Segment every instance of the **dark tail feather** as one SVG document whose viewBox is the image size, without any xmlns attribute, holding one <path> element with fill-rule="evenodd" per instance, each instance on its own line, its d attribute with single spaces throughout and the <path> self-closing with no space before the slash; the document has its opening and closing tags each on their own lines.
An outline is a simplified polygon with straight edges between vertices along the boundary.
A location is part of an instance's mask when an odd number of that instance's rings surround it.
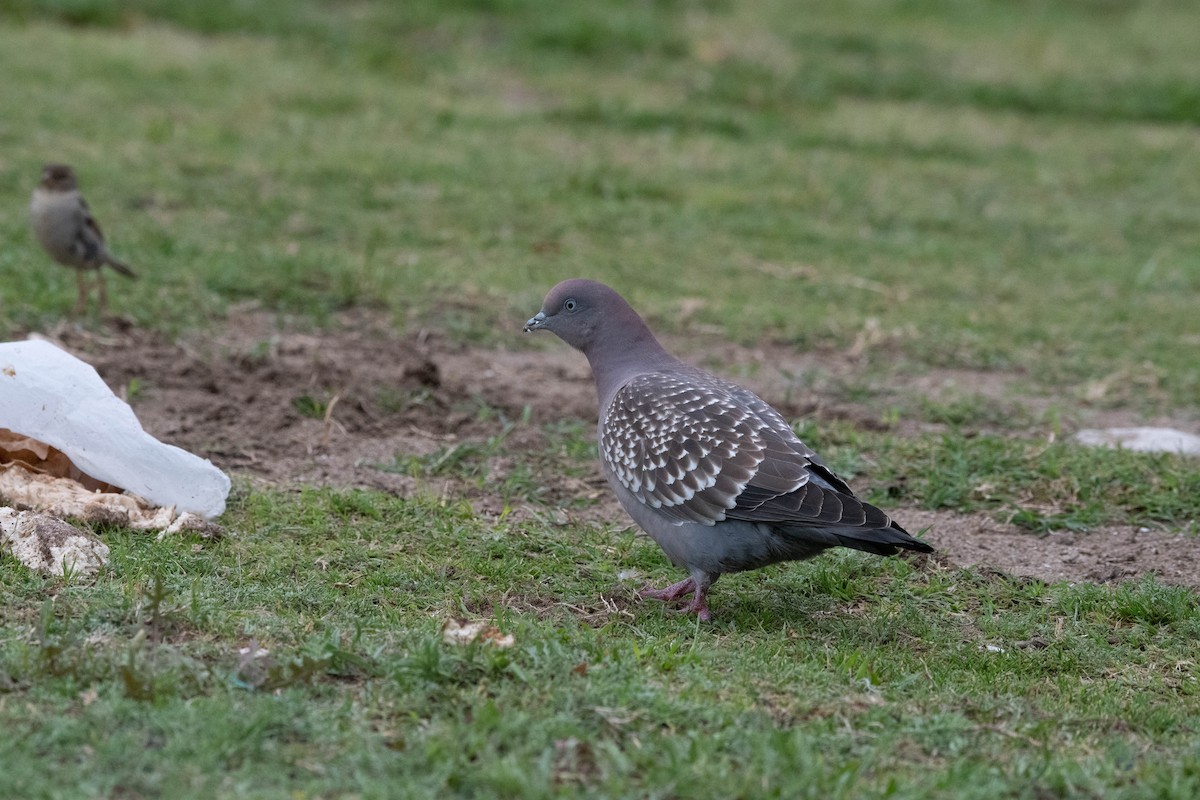
<svg viewBox="0 0 1200 800">
<path fill-rule="evenodd" d="M 934 547 L 910 535 L 894 522 L 889 520 L 890 527 L 842 527 L 805 525 L 773 526 L 773 530 L 783 539 L 784 549 L 793 552 L 792 558 L 806 558 L 828 548 L 841 546 L 883 556 L 896 555 L 902 548 L 925 553 L 934 552 Z"/>
<path fill-rule="evenodd" d="M 137 278 L 136 274 L 129 266 L 118 260 L 114 257 L 106 254 L 104 263 L 112 268 L 117 272 L 129 278 Z"/>
<path fill-rule="evenodd" d="M 934 552 L 934 547 L 910 535 L 893 521 L 889 528 L 860 530 L 850 529 L 840 529 L 832 532 L 843 546 L 879 555 L 895 555 L 901 548 L 924 553 Z"/>
</svg>

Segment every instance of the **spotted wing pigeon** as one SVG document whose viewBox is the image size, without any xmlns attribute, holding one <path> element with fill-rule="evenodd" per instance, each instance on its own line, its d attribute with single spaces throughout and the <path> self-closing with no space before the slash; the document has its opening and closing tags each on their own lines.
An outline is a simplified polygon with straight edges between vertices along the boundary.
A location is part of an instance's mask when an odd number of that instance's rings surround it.
<svg viewBox="0 0 1200 800">
<path fill-rule="evenodd" d="M 560 283 L 547 294 L 540 312 L 525 323 L 524 331 L 549 330 L 588 357 L 599 400 L 598 440 L 602 469 L 623 508 L 660 546 L 673 563 L 688 570 L 690 577 L 665 589 L 644 589 L 642 596 L 671 601 L 693 596 L 685 609 L 708 621 L 707 591 L 721 574 L 758 568 L 776 562 L 809 558 L 831 547 L 844 546 L 880 555 L 895 555 L 901 548 L 930 553 L 934 548 L 908 534 L 881 510 L 864 502 L 799 439 L 784 418 L 751 391 L 679 361 L 665 351 L 635 311 L 613 289 L 594 281 L 575 279 Z"/>
</svg>

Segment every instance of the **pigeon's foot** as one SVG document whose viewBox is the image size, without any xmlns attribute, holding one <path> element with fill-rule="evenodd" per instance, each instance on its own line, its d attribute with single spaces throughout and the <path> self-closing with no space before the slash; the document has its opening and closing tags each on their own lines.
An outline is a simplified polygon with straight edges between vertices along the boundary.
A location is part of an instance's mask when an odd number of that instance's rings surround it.
<svg viewBox="0 0 1200 800">
<path fill-rule="evenodd" d="M 696 581 L 690 577 L 684 580 L 662 589 L 645 588 L 638 592 L 639 597 L 669 601 L 675 601 L 696 591 Z"/>
<path fill-rule="evenodd" d="M 668 602 L 680 600 L 690 594 L 692 598 L 683 609 L 679 609 L 680 613 L 695 613 L 701 621 L 707 622 L 711 621 L 711 613 L 706 600 L 707 588 L 700 588 L 695 580 L 691 577 L 663 589 L 646 588 L 638 592 L 639 597 L 662 600 Z"/>
<path fill-rule="evenodd" d="M 712 616 L 706 598 L 706 591 L 701 590 L 695 592 L 692 599 L 683 611 L 687 613 L 695 613 L 701 622 L 711 622 Z"/>
</svg>

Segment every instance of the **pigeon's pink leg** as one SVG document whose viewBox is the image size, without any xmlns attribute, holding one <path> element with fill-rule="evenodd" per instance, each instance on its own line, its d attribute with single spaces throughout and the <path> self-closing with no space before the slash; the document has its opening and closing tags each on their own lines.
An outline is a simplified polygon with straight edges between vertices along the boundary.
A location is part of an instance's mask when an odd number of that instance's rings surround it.
<svg viewBox="0 0 1200 800">
<path fill-rule="evenodd" d="M 638 592 L 639 597 L 655 599 L 666 601 L 674 601 L 694 592 L 696 588 L 696 584 L 693 578 L 690 577 L 686 579 L 663 589 L 646 588 Z"/>
<path fill-rule="evenodd" d="M 698 590 L 693 595 L 692 599 L 683 611 L 689 613 L 696 613 L 701 622 L 707 622 L 711 621 L 711 613 L 708 607 L 706 597 L 706 590 Z"/>
<path fill-rule="evenodd" d="M 707 622 L 711 620 L 711 613 L 707 603 L 707 585 L 701 587 L 694 578 L 689 578 L 662 589 L 647 588 L 638 592 L 639 597 L 657 599 L 669 602 L 678 600 L 690 594 L 692 598 L 684 608 L 679 610 L 683 613 L 695 613 L 701 621 Z"/>
</svg>

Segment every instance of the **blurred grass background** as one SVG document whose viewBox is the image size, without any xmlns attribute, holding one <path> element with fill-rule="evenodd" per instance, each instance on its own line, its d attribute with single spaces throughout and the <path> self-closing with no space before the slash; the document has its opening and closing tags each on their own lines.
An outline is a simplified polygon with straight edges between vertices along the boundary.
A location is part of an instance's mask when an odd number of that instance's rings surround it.
<svg viewBox="0 0 1200 800">
<path fill-rule="evenodd" d="M 42 161 L 72 162 L 115 250 L 140 267 L 146 279 L 121 288 L 117 308 L 142 325 L 177 331 L 212 323 L 232 303 L 250 301 L 321 323 L 342 308 L 366 305 L 390 312 L 399 326 L 429 322 L 479 340 L 505 340 L 557 279 L 584 274 L 615 284 L 664 329 L 713 324 L 741 342 L 771 338 L 803 348 L 845 348 L 869 324 L 885 345 L 872 366 L 884 372 L 939 367 L 1023 370 L 1033 385 L 1056 387 L 1124 374 L 1119 402 L 1150 411 L 1197 406 L 1200 278 L 1200 51 L 1195 45 L 1200 9 L 1190 2 L 869 0 L 817 2 L 455 0 L 438 2 L 0 0 L 0 236 L 0 326 L 44 326 L 70 307 L 72 275 L 48 262 L 28 235 L 24 207 Z"/>
<path fill-rule="evenodd" d="M 1001 515 L 1032 532 L 1160 526 L 1195 534 L 1197 469 L 1187 458 L 1089 450 L 1052 439 L 1082 399 L 1139 414 L 1194 415 L 1200 406 L 1200 46 L 1200 4 L 1178 0 L 653 0 L 570 2 L 519 0 L 208 0 L 0 0 L 0 333 L 54 327 L 74 302 L 74 279 L 31 242 L 25 209 L 44 160 L 72 162 L 115 252 L 139 269 L 141 281 L 110 280 L 115 311 L 166 335 L 198 335 L 260 306 L 290 326 L 334 327 L 347 309 L 390 316 L 398 329 L 428 325 L 482 346 L 557 347 L 517 332 L 556 280 L 583 274 L 613 283 L 663 330 L 859 356 L 854 374 L 831 379 L 829 389 L 882 415 L 944 424 L 945 434 L 874 433 L 818 416 L 796 422 L 800 433 L 883 504 Z M 537 501 L 550 474 L 593 468 L 588 425 L 567 421 L 542 456 L 570 455 L 557 467 L 522 453 L 506 482 L 484 477 L 489 443 L 461 442 L 430 460 L 396 454 L 406 471 L 454 469 L 505 500 L 498 519 L 452 498 L 238 485 L 223 522 L 235 535 L 218 542 L 103 529 L 113 560 L 92 584 L 0 564 L 0 777 L 12 797 L 445 797 L 1196 798 L 1200 784 L 1196 592 L 1146 579 L 1119 586 L 1028 580 L 943 563 L 837 555 L 725 579 L 713 597 L 718 621 L 704 628 L 631 598 L 631 581 L 679 578 L 645 537 L 557 517 Z M 988 395 L 969 372 L 955 373 L 961 393 L 926 397 L 900 374 L 938 369 L 999 370 L 1013 391 L 1061 395 L 1048 404 Z M 454 616 L 495 619 L 517 642 L 511 650 L 442 645 L 439 624 Z M 509 498 L 535 510 L 509 516 Z"/>
</svg>

